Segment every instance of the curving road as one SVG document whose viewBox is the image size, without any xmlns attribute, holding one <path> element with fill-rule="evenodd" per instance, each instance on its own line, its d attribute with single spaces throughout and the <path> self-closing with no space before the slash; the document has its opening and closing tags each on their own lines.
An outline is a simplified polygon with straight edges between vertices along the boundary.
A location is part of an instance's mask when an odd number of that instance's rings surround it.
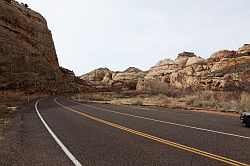
<svg viewBox="0 0 250 166">
<path fill-rule="evenodd" d="M 25 110 L 20 111 L 14 118 L 11 130 L 0 141 L 0 165 L 80 165 L 146 165 L 210 165 L 244 165 L 246 166 L 250 164 L 250 129 L 241 124 L 238 116 L 220 115 L 216 114 L 166 109 L 167 108 L 152 107 L 118 106 L 93 103 L 80 103 L 69 100 L 67 97 L 49 97 L 28 104 Z"/>
</svg>

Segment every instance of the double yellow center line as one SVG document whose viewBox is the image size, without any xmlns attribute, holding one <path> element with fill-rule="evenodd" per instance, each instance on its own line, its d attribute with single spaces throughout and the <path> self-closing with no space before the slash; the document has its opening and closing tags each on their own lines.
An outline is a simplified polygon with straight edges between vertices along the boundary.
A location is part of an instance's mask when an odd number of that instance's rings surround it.
<svg viewBox="0 0 250 166">
<path fill-rule="evenodd" d="M 77 110 L 64 105 L 60 103 L 55 99 L 54 101 L 59 105 L 64 108 L 68 110 L 83 116 L 88 118 L 99 122 L 113 127 L 119 129 L 123 130 L 127 132 L 132 133 L 139 136 L 153 140 L 164 144 L 167 145 L 180 149 L 197 154 L 216 160 L 232 165 L 237 166 L 250 166 L 250 165 L 237 161 L 224 157 L 207 152 L 194 148 L 190 147 L 170 141 L 151 135 L 145 133 L 132 129 L 116 124 L 99 118 L 86 114 Z"/>
</svg>

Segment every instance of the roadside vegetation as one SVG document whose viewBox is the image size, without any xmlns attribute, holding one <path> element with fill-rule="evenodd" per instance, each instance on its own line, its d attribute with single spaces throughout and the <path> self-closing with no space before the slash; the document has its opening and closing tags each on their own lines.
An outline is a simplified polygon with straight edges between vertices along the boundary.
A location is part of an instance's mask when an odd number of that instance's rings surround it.
<svg viewBox="0 0 250 166">
<path fill-rule="evenodd" d="M 23 105 L 29 101 L 35 100 L 36 99 L 44 95 L 39 94 L 33 95 L 28 95 L 22 92 L 20 92 L 14 91 L 16 92 L 10 91 L 4 91 L 0 92 L 0 136 L 5 132 L 11 119 L 17 111 L 19 109 L 23 107 Z"/>
<path fill-rule="evenodd" d="M 163 94 L 159 93 L 139 93 L 135 91 L 127 91 L 129 92 L 113 93 L 115 92 L 104 93 L 98 92 L 100 93 L 85 93 L 76 95 L 71 98 L 78 101 L 87 101 L 103 103 L 115 104 L 120 105 L 124 104 L 125 105 L 136 105 L 138 106 L 143 105 L 158 106 L 170 108 L 176 108 L 192 110 L 209 111 L 229 112 L 234 113 L 238 113 L 250 110 L 250 92 L 236 92 L 214 91 L 184 92 L 177 91 L 173 91 L 169 94 L 167 93 Z"/>
</svg>

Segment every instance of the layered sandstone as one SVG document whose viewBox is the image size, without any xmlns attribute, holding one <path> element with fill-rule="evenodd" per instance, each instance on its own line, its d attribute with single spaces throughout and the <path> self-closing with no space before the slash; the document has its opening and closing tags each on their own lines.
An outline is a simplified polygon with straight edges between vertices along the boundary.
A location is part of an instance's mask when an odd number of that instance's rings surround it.
<svg viewBox="0 0 250 166">
<path fill-rule="evenodd" d="M 119 71 L 115 72 L 110 70 L 106 68 L 102 68 L 96 69 L 88 73 L 81 76 L 80 78 L 85 81 L 86 81 L 89 86 L 92 91 L 118 91 L 131 90 L 135 90 L 138 80 L 145 77 L 146 73 L 147 72 L 144 72 L 139 69 L 132 67 L 131 67 L 123 71 Z"/>
<path fill-rule="evenodd" d="M 211 55 L 211 57 L 206 60 L 192 53 L 186 52 L 179 54 L 176 60 L 171 60 L 169 59 L 158 62 L 155 66 L 151 67 L 149 72 L 144 79 L 140 79 L 137 85 L 137 90 L 142 91 L 152 91 L 157 90 L 157 86 L 160 92 L 166 89 L 172 88 L 176 89 L 211 90 L 241 90 L 250 91 L 250 44 L 246 44 L 237 51 L 231 51 L 225 50 L 219 51 Z"/>
<path fill-rule="evenodd" d="M 214 53 L 207 59 L 202 58 L 191 52 L 184 52 L 179 54 L 175 60 L 167 59 L 162 60 L 155 64 L 147 73 L 135 68 L 130 68 L 122 72 L 114 72 L 106 68 L 100 68 L 93 71 L 82 76 L 82 80 L 86 81 L 91 86 L 98 90 L 107 91 L 133 90 L 135 89 L 139 91 L 161 92 L 168 91 L 172 89 L 191 90 L 220 90 L 233 91 L 237 90 L 244 91 L 250 91 L 250 44 L 246 44 L 236 51 L 222 50 Z"/>
<path fill-rule="evenodd" d="M 240 54 L 249 54 L 250 52 L 250 44 L 244 44 L 242 47 L 237 50 L 237 53 Z"/>
<path fill-rule="evenodd" d="M 50 30 L 48 28 L 47 23 L 44 17 L 38 13 L 28 8 L 27 5 L 22 5 L 15 1 L 4 0 L 0 0 L 0 74 L 0 90 L 20 90 L 27 91 L 27 93 L 34 93 L 39 92 L 52 93 L 75 92 L 77 87 L 76 80 L 73 72 L 59 67 L 58 61 L 55 48 Z"/>
</svg>

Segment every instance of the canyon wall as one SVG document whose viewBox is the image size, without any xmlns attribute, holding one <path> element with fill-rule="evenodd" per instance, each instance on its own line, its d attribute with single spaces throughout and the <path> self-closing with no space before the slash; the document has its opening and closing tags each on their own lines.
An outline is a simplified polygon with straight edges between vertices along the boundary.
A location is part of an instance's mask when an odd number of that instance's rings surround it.
<svg viewBox="0 0 250 166">
<path fill-rule="evenodd" d="M 60 93 L 75 92 L 77 88 L 76 78 L 73 72 L 59 66 L 55 48 L 51 33 L 48 28 L 47 23 L 44 17 L 38 13 L 28 8 L 28 6 L 15 1 L 5 0 L 0 0 L 0 91 L 9 90 L 20 90 L 25 91 L 28 93 L 35 93 L 37 92 L 58 94 Z"/>
</svg>

